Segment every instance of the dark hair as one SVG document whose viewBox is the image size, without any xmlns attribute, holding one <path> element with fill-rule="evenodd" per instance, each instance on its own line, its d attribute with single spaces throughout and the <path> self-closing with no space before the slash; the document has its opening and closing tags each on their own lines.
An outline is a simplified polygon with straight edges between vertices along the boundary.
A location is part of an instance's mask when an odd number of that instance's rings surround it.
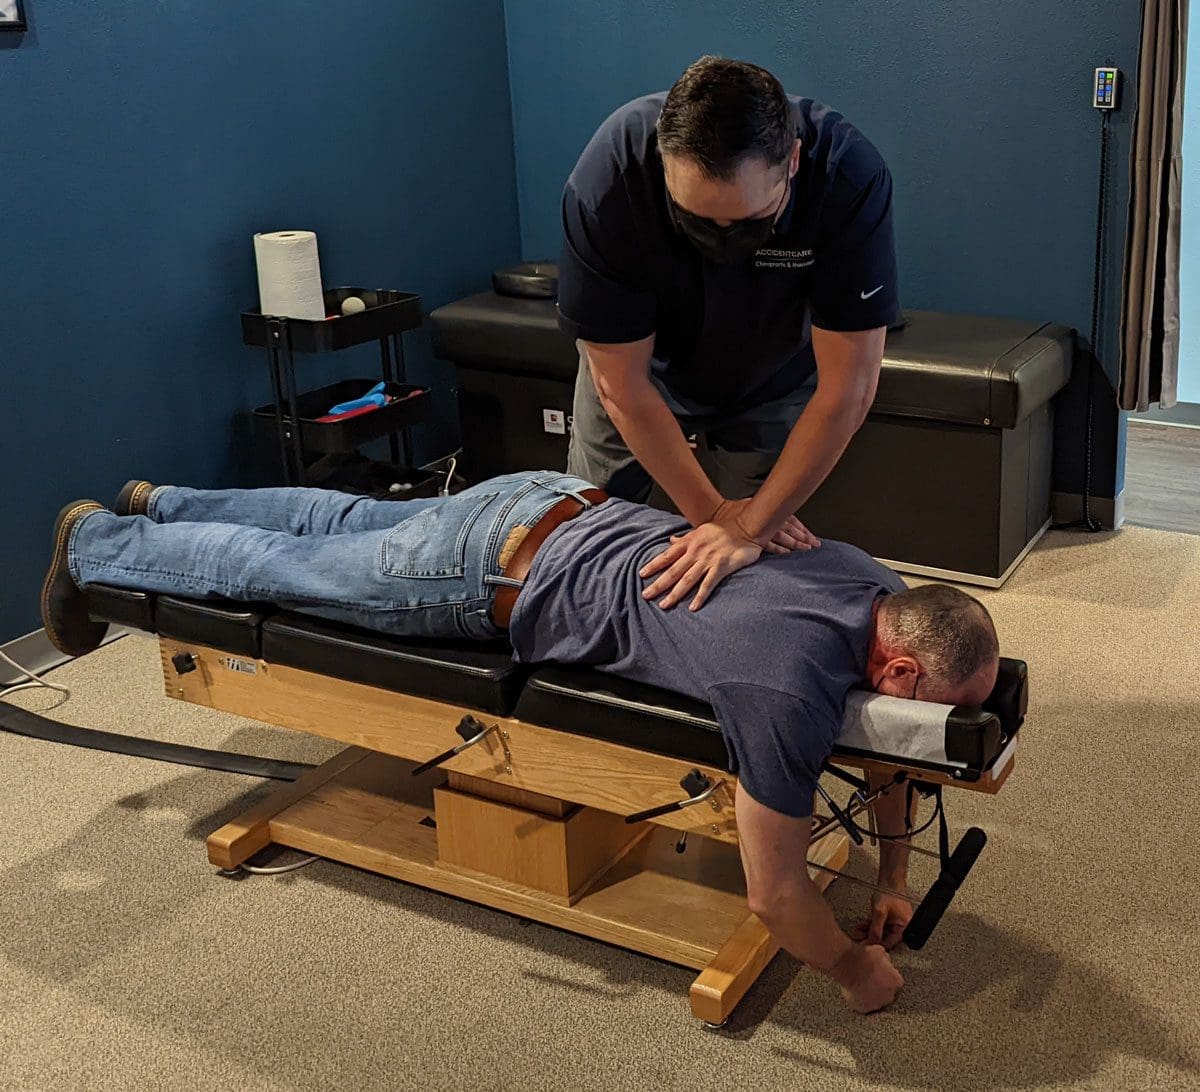
<svg viewBox="0 0 1200 1092">
<path fill-rule="evenodd" d="M 983 668 L 995 662 L 999 652 L 998 640 L 990 614 L 981 602 L 958 589 L 947 585 L 930 584 L 884 597 L 880 607 L 880 618 L 888 644 L 914 656 L 930 679 L 945 685 L 956 686 L 969 680 Z"/>
<path fill-rule="evenodd" d="M 745 159 L 758 156 L 771 166 L 786 162 L 793 148 L 796 132 L 789 101 L 780 82 L 765 69 L 749 63 L 705 55 L 688 67 L 671 88 L 657 122 L 658 146 L 664 154 L 684 156 L 696 162 L 707 177 L 722 180 L 731 179 Z"/>
</svg>

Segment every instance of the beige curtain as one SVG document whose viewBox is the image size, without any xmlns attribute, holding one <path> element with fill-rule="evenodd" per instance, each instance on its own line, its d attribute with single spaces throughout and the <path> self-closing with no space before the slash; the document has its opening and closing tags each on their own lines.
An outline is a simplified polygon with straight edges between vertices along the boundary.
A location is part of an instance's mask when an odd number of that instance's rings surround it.
<svg viewBox="0 0 1200 1092">
<path fill-rule="evenodd" d="M 1145 411 L 1155 401 L 1168 408 L 1176 404 L 1179 337 L 1179 259 L 1184 78 L 1189 0 L 1144 0 L 1136 111 L 1134 122 L 1130 201 L 1125 262 L 1125 287 L 1120 328 L 1120 406 L 1127 410 Z"/>
</svg>

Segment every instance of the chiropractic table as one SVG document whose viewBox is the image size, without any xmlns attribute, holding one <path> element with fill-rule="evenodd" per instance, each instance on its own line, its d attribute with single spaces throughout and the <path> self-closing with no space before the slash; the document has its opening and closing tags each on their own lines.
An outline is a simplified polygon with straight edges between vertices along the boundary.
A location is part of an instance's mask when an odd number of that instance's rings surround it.
<svg viewBox="0 0 1200 1092">
<path fill-rule="evenodd" d="M 507 642 L 436 642 L 394 638 L 271 608 L 94 586 L 88 593 L 92 617 L 158 635 L 166 694 L 177 699 L 344 742 L 349 748 L 277 791 L 207 838 L 208 860 L 220 870 L 234 871 L 271 843 L 294 848 L 598 939 L 700 971 L 690 990 L 691 1012 L 710 1026 L 721 1026 L 779 948 L 747 906 L 726 748 L 710 707 L 687 697 L 584 669 L 515 665 Z M 870 842 L 867 771 L 888 775 L 885 790 L 933 799 L 939 849 L 914 848 L 938 859 L 940 871 L 904 935 L 911 948 L 923 946 L 986 842 L 982 830 L 970 828 L 951 852 L 941 795 L 945 786 L 995 794 L 1008 778 L 1027 706 L 1027 666 L 1005 659 L 994 692 L 982 708 L 952 707 L 864 693 L 851 694 L 842 734 L 826 769 L 850 790 L 844 806 L 822 786 L 826 815 L 816 815 L 807 867 L 822 889 L 844 872 L 851 842 Z"/>
</svg>

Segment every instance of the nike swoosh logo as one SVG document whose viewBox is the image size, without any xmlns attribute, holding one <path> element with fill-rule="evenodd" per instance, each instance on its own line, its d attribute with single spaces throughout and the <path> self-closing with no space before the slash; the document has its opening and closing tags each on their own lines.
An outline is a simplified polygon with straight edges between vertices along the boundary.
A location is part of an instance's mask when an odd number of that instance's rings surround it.
<svg viewBox="0 0 1200 1092">
<path fill-rule="evenodd" d="M 878 293 L 884 286 L 882 284 L 875 289 L 869 292 L 861 292 L 861 299 L 866 300 Z"/>
</svg>

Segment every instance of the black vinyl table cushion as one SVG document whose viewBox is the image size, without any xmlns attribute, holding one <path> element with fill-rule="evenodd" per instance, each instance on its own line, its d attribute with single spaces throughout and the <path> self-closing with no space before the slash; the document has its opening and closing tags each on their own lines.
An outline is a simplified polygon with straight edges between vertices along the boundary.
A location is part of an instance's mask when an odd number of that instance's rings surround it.
<svg viewBox="0 0 1200 1092">
<path fill-rule="evenodd" d="M 532 673 L 517 704 L 516 717 L 521 720 L 727 770 L 729 754 L 711 705 L 676 693 L 587 669 L 564 667 L 543 667 Z"/>
<path fill-rule="evenodd" d="M 125 589 L 104 585 L 95 585 L 87 590 L 87 605 L 90 618 L 95 621 L 102 621 L 151 634 L 156 632 L 155 615 L 155 595 L 142 591 Z"/>
<path fill-rule="evenodd" d="M 257 658 L 261 655 L 261 628 L 265 620 L 275 609 L 271 605 L 247 604 L 221 600 L 203 601 L 159 594 L 155 608 L 156 630 L 161 637 L 191 642 L 222 650 L 237 656 Z"/>
<path fill-rule="evenodd" d="M 285 612 L 265 621 L 262 631 L 262 658 L 272 664 L 285 665 L 432 700 L 462 705 L 500 716 L 509 715 L 515 705 L 527 672 L 512 660 L 512 651 L 506 639 L 492 642 L 400 639 Z"/>
<path fill-rule="evenodd" d="M 527 722 L 717 768 L 728 768 L 728 752 L 710 705 L 679 694 L 585 668 L 544 666 L 532 671 L 514 662 L 508 641 L 430 641 L 403 639 L 260 606 L 217 600 L 199 601 L 98 586 L 88 589 L 92 617 L 248 657 L 436 701 L 465 706 L 498 716 L 513 715 Z M 1003 659 L 997 684 L 984 706 L 954 708 L 945 721 L 945 752 L 957 775 L 973 781 L 989 768 L 1022 725 L 1028 706 L 1028 671 L 1023 661 Z M 867 754 L 847 747 L 835 747 L 833 759 Z"/>
<path fill-rule="evenodd" d="M 724 769 L 728 769 L 728 753 L 716 718 L 710 705 L 676 693 L 591 670 L 565 667 L 542 667 L 530 675 L 517 705 L 516 716 L 521 720 Z M 993 764 L 1023 723 L 1028 701 L 1028 674 L 1025 662 L 1003 658 L 996 687 L 984 707 L 956 707 L 945 722 L 945 748 L 948 764 L 944 767 L 921 762 L 967 780 L 975 780 Z M 869 757 L 869 752 L 835 743 L 833 757 Z M 901 761 L 904 756 L 888 754 L 886 761 Z"/>
</svg>

